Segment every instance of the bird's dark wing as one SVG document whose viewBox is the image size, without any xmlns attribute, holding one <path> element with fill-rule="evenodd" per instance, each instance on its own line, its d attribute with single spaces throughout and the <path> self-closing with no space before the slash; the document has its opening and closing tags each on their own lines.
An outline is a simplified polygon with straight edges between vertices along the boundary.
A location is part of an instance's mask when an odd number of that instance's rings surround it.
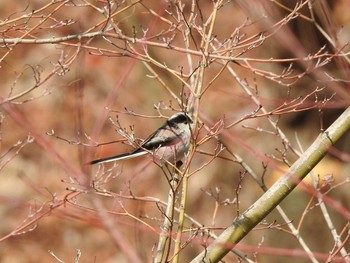
<svg viewBox="0 0 350 263">
<path fill-rule="evenodd" d="M 153 150 L 157 149 L 162 146 L 168 146 L 173 145 L 179 142 L 179 137 L 173 130 L 168 128 L 166 123 L 164 125 L 160 127 L 157 131 L 152 134 L 141 144 L 139 148 L 135 149 L 132 153 L 136 153 L 145 150 L 143 149 L 149 150 Z"/>
</svg>

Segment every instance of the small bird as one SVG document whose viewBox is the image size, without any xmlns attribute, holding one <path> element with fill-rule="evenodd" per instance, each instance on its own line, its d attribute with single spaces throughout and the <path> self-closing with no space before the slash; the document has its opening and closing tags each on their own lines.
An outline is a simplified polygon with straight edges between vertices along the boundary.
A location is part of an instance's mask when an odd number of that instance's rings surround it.
<svg viewBox="0 0 350 263">
<path fill-rule="evenodd" d="M 133 158 L 144 155 L 151 152 L 157 159 L 175 164 L 182 159 L 189 149 L 191 137 L 191 132 L 193 121 L 188 115 L 182 112 L 180 112 L 173 115 L 159 128 L 153 133 L 137 148 L 129 153 L 104 158 L 91 161 L 90 164 L 95 164 Z"/>
</svg>

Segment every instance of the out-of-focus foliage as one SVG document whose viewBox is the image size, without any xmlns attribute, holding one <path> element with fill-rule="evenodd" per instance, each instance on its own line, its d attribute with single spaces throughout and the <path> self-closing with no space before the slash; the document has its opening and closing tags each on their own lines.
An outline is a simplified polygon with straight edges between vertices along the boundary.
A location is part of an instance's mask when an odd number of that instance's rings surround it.
<svg viewBox="0 0 350 263">
<path fill-rule="evenodd" d="M 349 60 L 350 20 L 347 1 L 303 1 L 296 5 L 287 1 L 223 1 L 213 18 L 214 3 L 209 1 L 4 1 L 0 2 L 0 59 L 1 88 L 0 137 L 1 147 L 0 172 L 1 262 L 55 262 L 49 250 L 63 261 L 72 262 L 78 248 L 82 254 L 79 262 L 129 262 L 131 257 L 125 252 L 130 250 L 144 262 L 152 261 L 164 218 L 163 213 L 169 190 L 169 182 L 162 170 L 148 158 L 140 158 L 104 166 L 92 167 L 86 164 L 94 158 L 126 152 L 133 149 L 118 129 L 123 129 L 137 139 L 144 138 L 164 122 L 164 118 L 188 105 L 199 113 L 200 129 L 196 134 L 198 143 L 208 138 L 204 143 L 198 146 L 191 162 L 186 211 L 187 215 L 182 240 L 184 247 L 180 254 L 180 262 L 188 262 L 212 241 L 207 232 L 218 234 L 264 193 L 251 174 L 263 179 L 267 186 L 271 186 L 311 143 L 349 104 Z M 283 202 L 282 207 L 316 258 L 323 262 L 338 249 L 316 196 L 319 191 L 340 205 L 345 214 L 349 212 L 349 138 L 347 137 L 319 164 L 303 187 L 299 188 Z M 236 247 L 258 262 L 295 262 L 296 254 L 299 262 L 311 262 L 309 257 L 278 212 L 274 211 Z M 325 202 L 329 215 L 342 241 L 349 239 L 348 218 Z M 110 231 L 99 207 L 111 215 L 113 227 L 121 234 L 126 247 L 121 247 L 116 233 Z M 226 256 L 227 261 L 238 260 L 233 253 Z M 193 95 L 200 85 L 196 81 L 202 82 L 201 94 Z M 331 260 L 337 262 L 341 256 L 339 250 Z M 177 230 L 177 217 L 175 212 L 173 232 Z M 348 240 L 343 248 L 350 251 Z"/>
</svg>

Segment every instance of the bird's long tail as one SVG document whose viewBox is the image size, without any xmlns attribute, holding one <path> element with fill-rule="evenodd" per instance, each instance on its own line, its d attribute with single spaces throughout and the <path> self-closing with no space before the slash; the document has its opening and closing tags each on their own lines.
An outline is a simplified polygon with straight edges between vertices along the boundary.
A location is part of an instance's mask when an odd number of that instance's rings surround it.
<svg viewBox="0 0 350 263">
<path fill-rule="evenodd" d="M 140 156 L 141 156 L 148 153 L 147 151 L 135 151 L 135 152 L 118 155 L 110 157 L 103 158 L 94 160 L 90 162 L 91 165 L 99 163 L 102 163 L 116 161 L 126 159 L 134 158 Z"/>
</svg>

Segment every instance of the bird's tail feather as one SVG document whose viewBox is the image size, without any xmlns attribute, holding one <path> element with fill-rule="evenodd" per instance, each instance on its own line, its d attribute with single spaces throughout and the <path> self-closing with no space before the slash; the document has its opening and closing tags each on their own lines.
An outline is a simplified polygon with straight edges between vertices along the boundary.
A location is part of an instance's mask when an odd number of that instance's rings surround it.
<svg viewBox="0 0 350 263">
<path fill-rule="evenodd" d="M 102 163 L 116 161 L 126 159 L 134 158 L 140 156 L 141 156 L 148 153 L 147 151 L 137 151 L 139 152 L 129 153 L 123 154 L 110 157 L 103 158 L 94 160 L 89 163 L 92 164 Z"/>
</svg>

